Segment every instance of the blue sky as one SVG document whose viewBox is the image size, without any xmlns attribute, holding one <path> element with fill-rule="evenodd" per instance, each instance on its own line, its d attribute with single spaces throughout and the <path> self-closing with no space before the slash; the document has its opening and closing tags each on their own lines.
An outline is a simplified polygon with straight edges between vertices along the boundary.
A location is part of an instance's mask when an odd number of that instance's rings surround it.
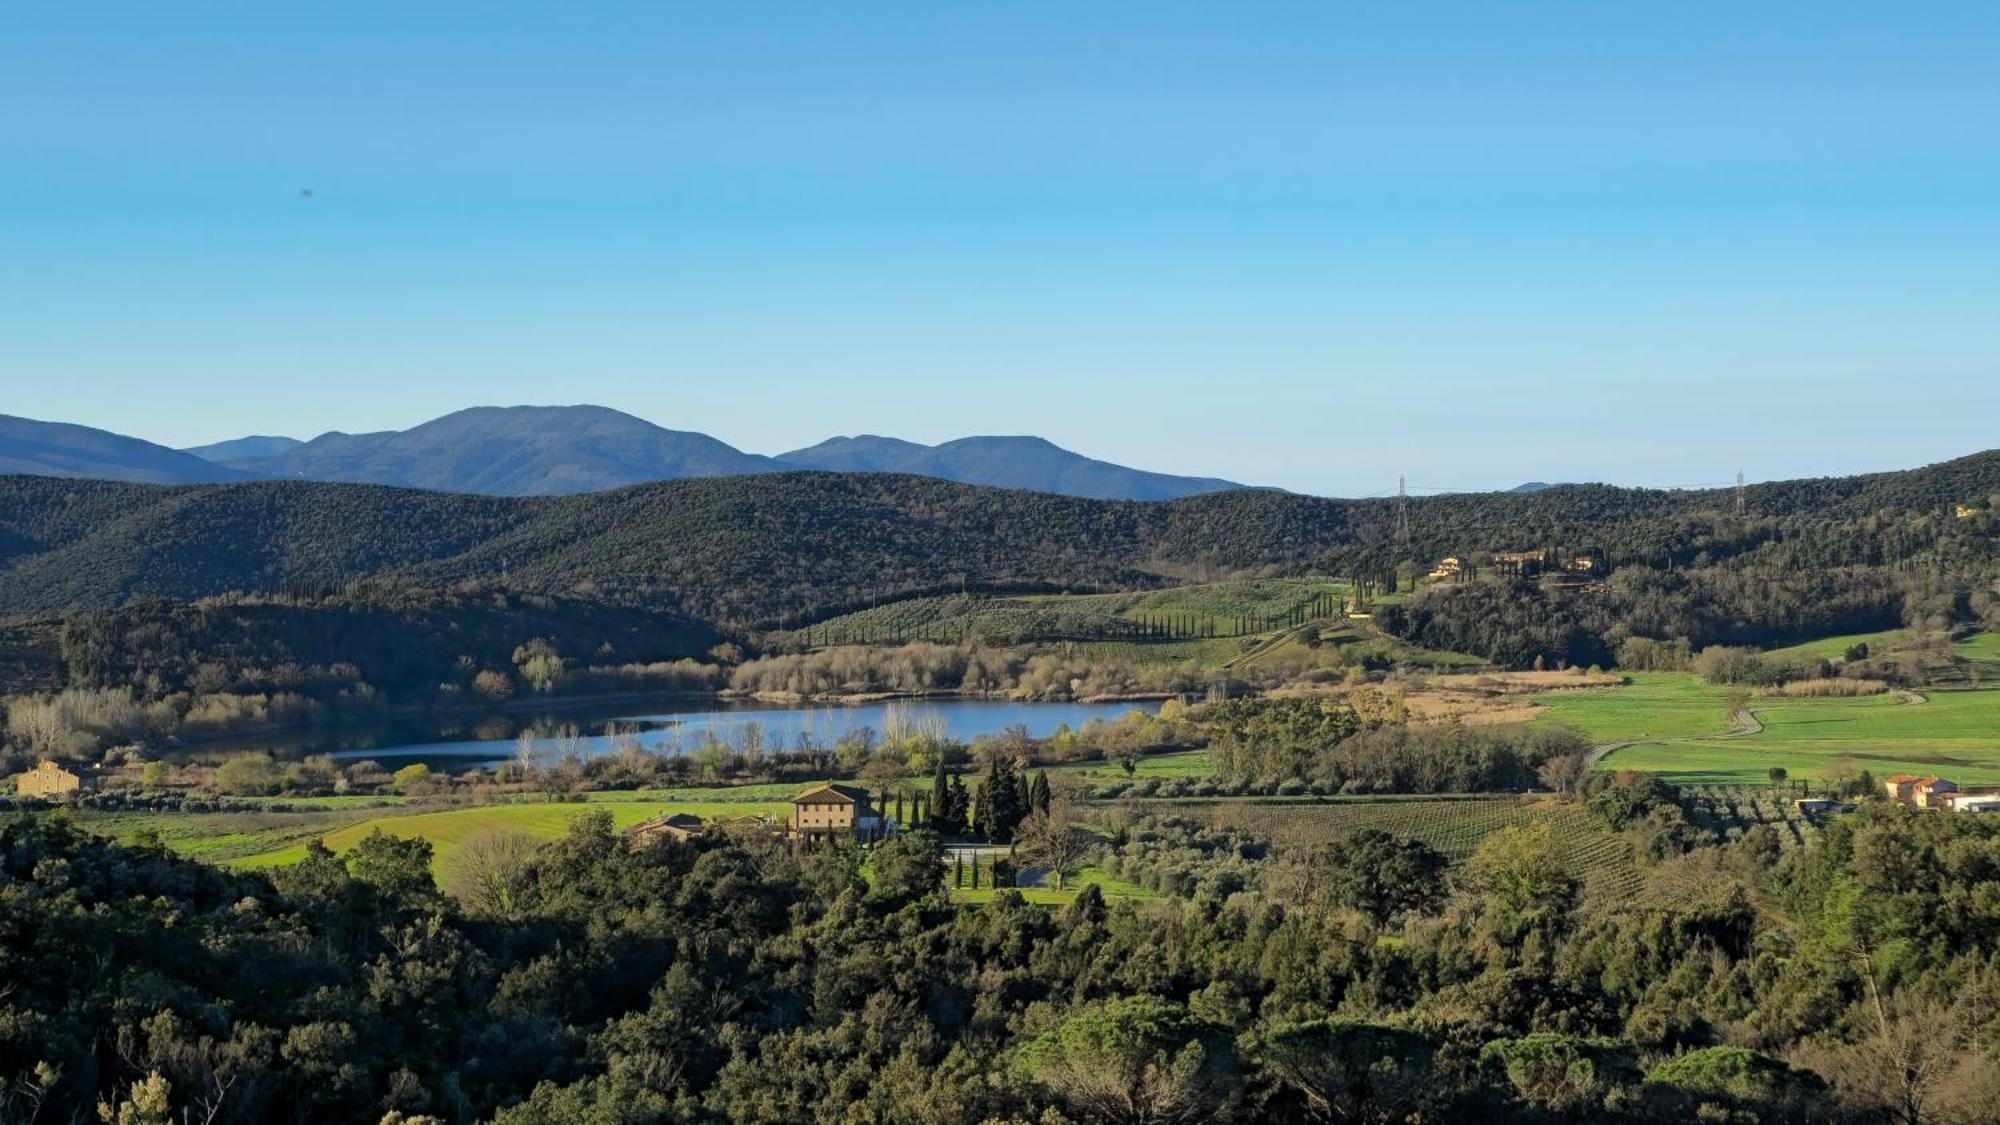
<svg viewBox="0 0 2000 1125">
<path fill-rule="evenodd" d="M 768 453 L 855 431 L 928 439 L 1027 431 L 1123 463 L 1344 495 L 1416 487 L 1503 487 L 1531 478 L 1673 485 L 1903 467 L 2000 445 L 2000 13 L 1992 4 L 942 4 L 77 4 L 18 6 L 0 38 L 0 412 L 81 422 L 180 445 L 238 435 L 399 428 L 468 404 L 597 402 Z"/>
</svg>

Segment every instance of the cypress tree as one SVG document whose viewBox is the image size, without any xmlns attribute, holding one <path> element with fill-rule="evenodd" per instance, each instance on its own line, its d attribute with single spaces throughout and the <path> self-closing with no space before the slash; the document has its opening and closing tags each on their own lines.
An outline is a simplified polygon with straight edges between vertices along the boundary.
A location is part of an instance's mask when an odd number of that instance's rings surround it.
<svg viewBox="0 0 2000 1125">
<path fill-rule="evenodd" d="M 1052 795 L 1048 779 L 1045 770 L 1038 770 L 1034 778 L 1030 793 L 1029 804 L 1031 812 L 1047 816 L 1050 810 Z"/>
<path fill-rule="evenodd" d="M 988 776 L 976 787 L 971 796 L 971 805 L 969 819 L 969 827 L 974 831 L 991 837 L 993 833 L 994 817 L 993 806 L 995 794 L 991 768 L 989 765 Z"/>
<path fill-rule="evenodd" d="M 948 824 L 951 808 L 951 796 L 942 755 L 940 754 L 932 787 L 930 805 L 930 822 L 933 829 L 946 834 L 950 831 Z"/>
<path fill-rule="evenodd" d="M 953 776 L 948 797 L 946 821 L 949 831 L 954 832 L 962 832 L 967 825 L 970 809 L 969 795 L 962 778 Z"/>
</svg>

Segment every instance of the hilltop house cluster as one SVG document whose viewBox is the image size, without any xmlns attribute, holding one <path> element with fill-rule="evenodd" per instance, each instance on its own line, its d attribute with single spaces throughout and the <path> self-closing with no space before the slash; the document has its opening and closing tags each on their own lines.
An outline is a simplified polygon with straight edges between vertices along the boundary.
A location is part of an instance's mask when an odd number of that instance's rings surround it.
<svg viewBox="0 0 2000 1125">
<path fill-rule="evenodd" d="M 1900 773 L 1883 779 L 1881 784 L 1884 797 L 1890 802 L 1916 808 L 1972 813 L 2000 813 L 2000 786 L 1966 791 L 1950 780 L 1939 776 Z M 1828 797 L 1804 797 L 1795 802 L 1798 812 L 1813 814 L 1852 811 L 1854 804 Z"/>
<path fill-rule="evenodd" d="M 1965 791 L 1950 780 L 1934 775 L 1895 774 L 1883 780 L 1885 795 L 1890 801 L 1916 807 L 1978 813 L 2000 812 L 2000 791 L 1989 789 Z"/>
<path fill-rule="evenodd" d="M 1533 578 L 1545 575 L 1556 575 L 1589 581 L 1603 577 L 1606 569 L 1602 554 L 1594 549 L 1566 556 L 1553 548 L 1544 547 L 1519 551 L 1446 556 L 1435 564 L 1426 576 L 1432 581 L 1455 581 L 1469 578 L 1480 572 L 1490 572 L 1518 578 Z"/>
</svg>

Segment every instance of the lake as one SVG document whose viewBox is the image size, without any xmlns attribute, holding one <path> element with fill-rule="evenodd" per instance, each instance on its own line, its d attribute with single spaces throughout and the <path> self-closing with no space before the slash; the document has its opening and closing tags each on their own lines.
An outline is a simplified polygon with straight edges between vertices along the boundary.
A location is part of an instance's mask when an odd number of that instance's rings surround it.
<svg viewBox="0 0 2000 1125">
<path fill-rule="evenodd" d="M 1158 702 L 1078 703 L 959 699 L 925 699 L 846 704 L 778 705 L 752 702 L 722 703 L 710 700 L 604 708 L 553 709 L 540 714 L 510 713 L 447 719 L 401 719 L 378 724 L 333 726 L 276 738 L 246 739 L 201 747 L 202 756 L 262 749 L 288 758 L 325 752 L 344 760 L 371 759 L 397 765 L 419 760 L 438 768 L 458 770 L 511 759 L 522 732 L 535 732 L 536 753 L 547 757 L 571 748 L 585 756 L 612 752 L 612 727 L 654 753 L 683 753 L 714 739 L 741 746 L 755 731 L 767 753 L 792 748 L 802 735 L 827 746 L 866 727 L 879 735 L 895 726 L 930 730 L 966 742 L 1018 725 L 1038 739 L 1095 719 L 1111 720 L 1133 709 L 1156 713 Z M 562 725 L 576 728 L 574 742 L 549 733 Z"/>
</svg>

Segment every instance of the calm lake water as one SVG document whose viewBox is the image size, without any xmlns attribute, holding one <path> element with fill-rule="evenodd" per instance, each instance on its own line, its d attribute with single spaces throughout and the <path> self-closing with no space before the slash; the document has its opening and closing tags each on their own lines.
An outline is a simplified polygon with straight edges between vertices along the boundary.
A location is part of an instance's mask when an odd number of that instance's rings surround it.
<svg viewBox="0 0 2000 1125">
<path fill-rule="evenodd" d="M 604 709 L 579 708 L 535 714 L 504 714 L 436 720 L 401 720 L 372 725 L 331 727 L 285 736 L 205 746 L 198 752 L 205 756 L 260 749 L 290 758 L 327 752 L 340 759 L 371 759 L 399 764 L 422 760 L 436 768 L 461 769 L 510 759 L 523 732 L 543 735 L 534 739 L 538 754 L 554 755 L 565 747 L 550 731 L 570 725 L 577 730 L 576 752 L 588 756 L 612 751 L 612 726 L 655 753 L 680 754 L 714 739 L 740 746 L 750 738 L 753 724 L 766 752 L 792 748 L 802 735 L 826 745 L 867 727 L 879 735 L 895 724 L 935 727 L 948 737 L 969 742 L 1019 724 L 1033 737 L 1047 737 L 1066 725 L 1074 729 L 1093 719 L 1111 720 L 1133 709 L 1156 713 L 1158 702 L 1082 703 L 942 699 L 790 706 L 707 701 Z"/>
</svg>

